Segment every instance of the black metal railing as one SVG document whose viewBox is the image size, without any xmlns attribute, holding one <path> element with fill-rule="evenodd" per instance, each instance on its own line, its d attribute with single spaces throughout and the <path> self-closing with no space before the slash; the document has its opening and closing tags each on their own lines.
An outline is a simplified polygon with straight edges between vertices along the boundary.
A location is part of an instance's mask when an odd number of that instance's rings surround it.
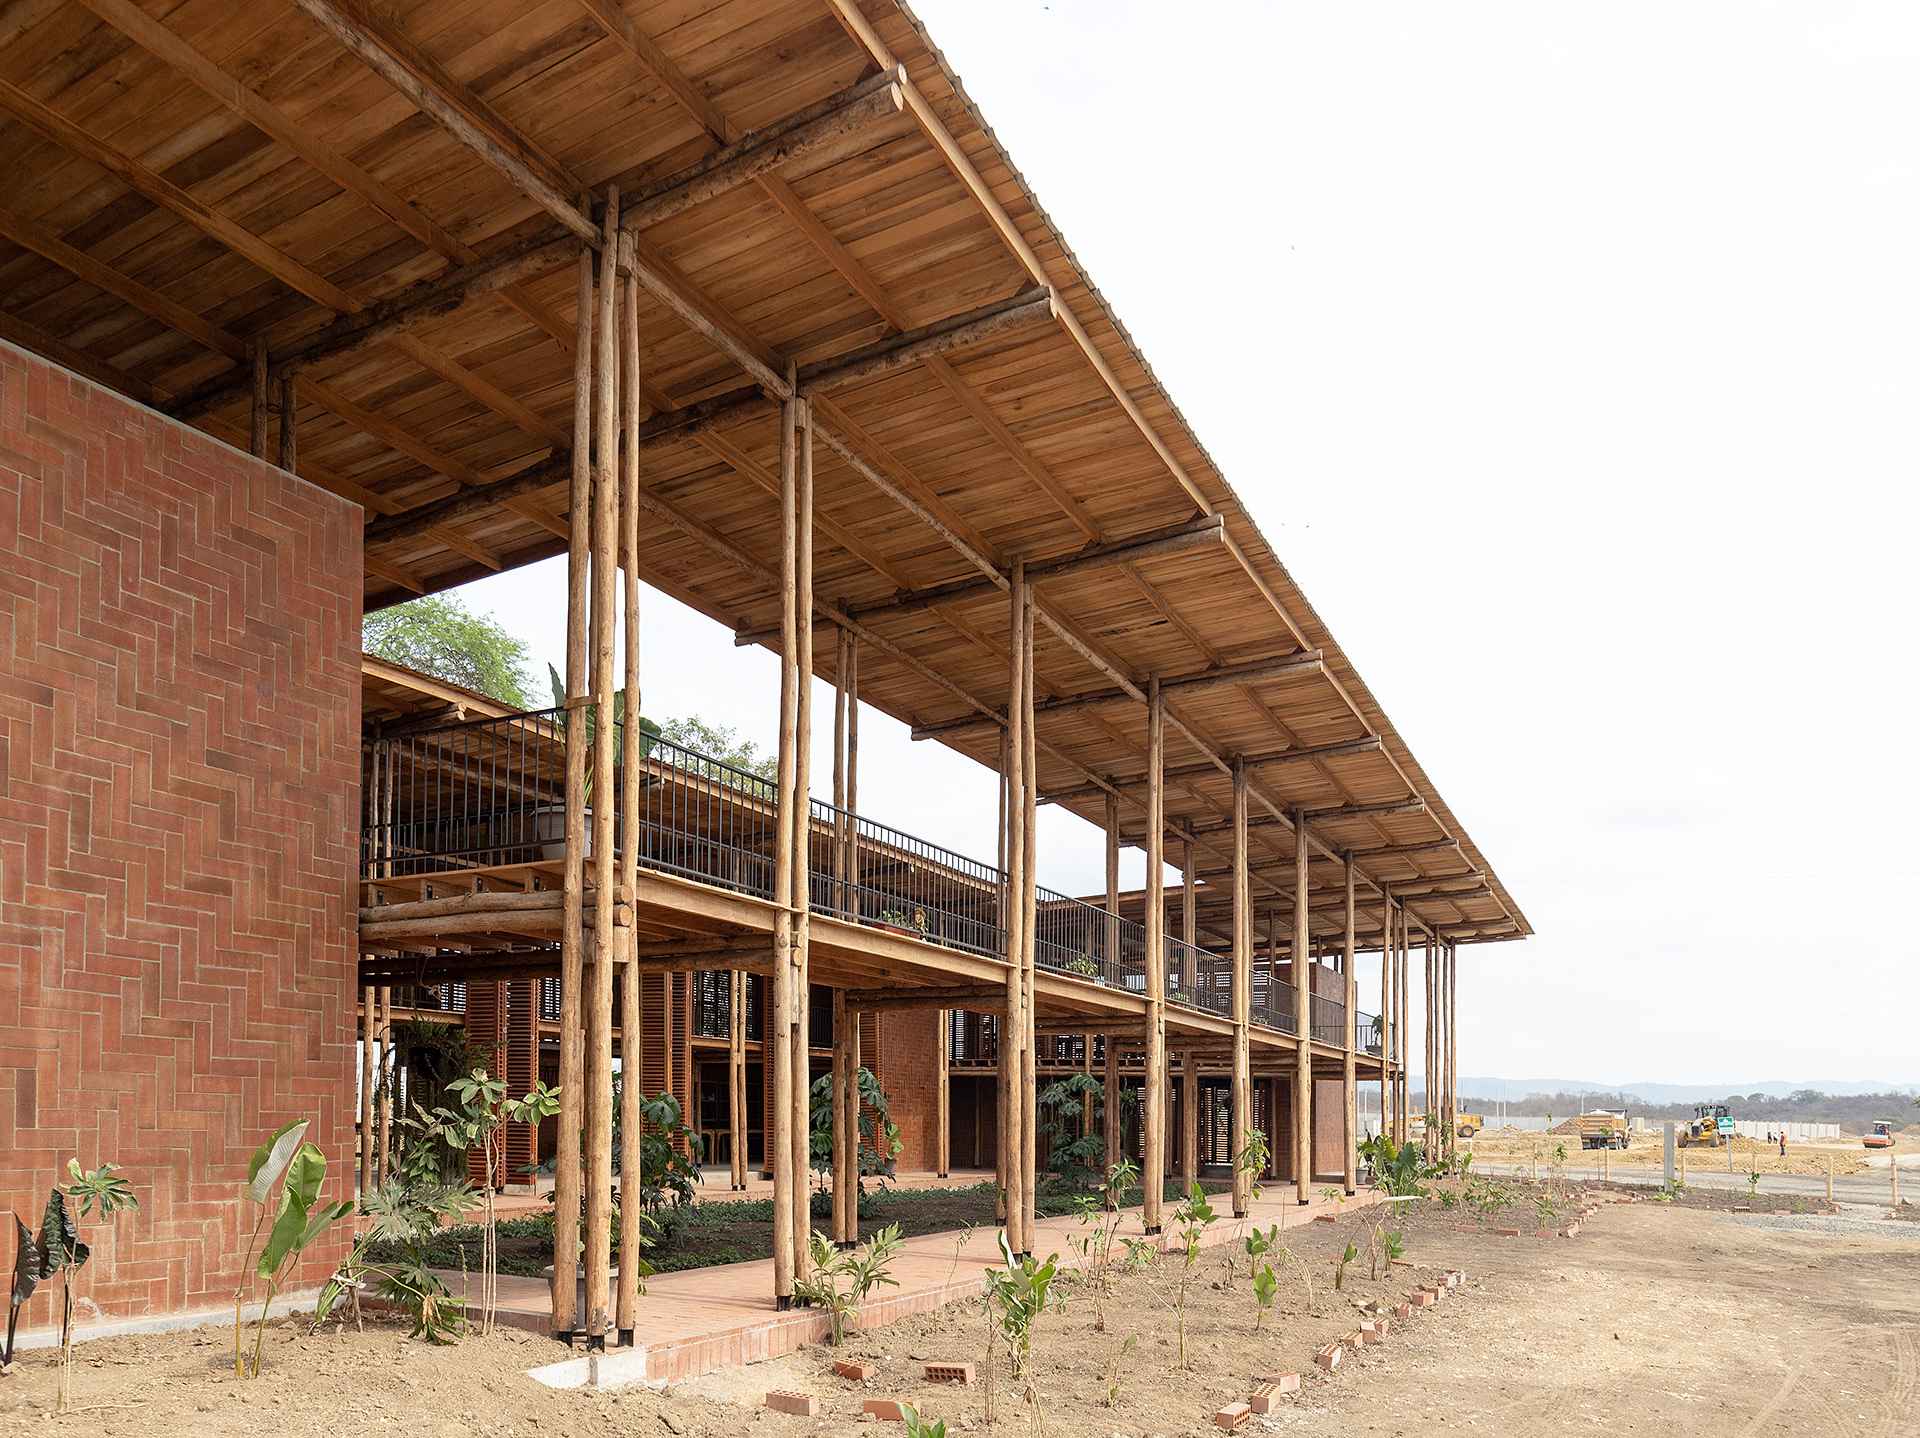
<svg viewBox="0 0 1920 1438">
<path fill-rule="evenodd" d="M 1035 928 L 1035 967 L 1089 979 L 1119 990 L 1144 994 L 1146 990 L 1145 947 L 1146 929 L 1140 924 L 1109 913 L 1101 907 L 1037 886 Z"/>
<path fill-rule="evenodd" d="M 564 859 L 566 756 L 574 718 L 558 708 L 367 740 L 360 859 L 363 879 L 398 878 Z M 1004 957 L 1006 876 L 993 866 L 818 799 L 810 801 L 808 901 L 814 911 L 986 957 Z M 623 845 L 631 816 L 638 863 L 647 868 L 761 897 L 772 897 L 777 805 L 773 780 L 650 733 L 641 739 L 636 813 L 624 814 L 624 763 L 615 764 L 614 843 Z M 1135 994 L 1146 994 L 1145 927 L 1076 898 L 1043 888 L 1036 891 L 1035 965 Z M 1167 936 L 1164 941 L 1167 1000 L 1227 1018 L 1233 1013 L 1231 960 Z M 1297 1033 L 1293 989 L 1256 964 L 1248 1003 L 1251 1021 L 1276 1032 Z M 994 1018 L 972 1015 L 973 1028 L 955 1011 L 952 1053 L 957 1061 L 998 1052 Z M 696 1032 L 706 1038 L 726 1038 L 729 993 L 723 977 L 715 988 L 702 981 L 696 1000 Z M 1345 1012 L 1340 1002 L 1311 995 L 1311 1032 L 1317 1041 L 1345 1043 Z M 541 1017 L 558 1021 L 558 982 L 541 980 Z M 748 1036 L 759 1041 L 759 978 L 749 980 Z M 1371 1053 L 1381 1048 L 1364 1014 L 1358 1041 Z M 619 746 L 623 728 L 606 725 L 609 741 Z M 599 796 L 588 792 L 590 854 L 591 816 Z"/>
<path fill-rule="evenodd" d="M 1262 970 L 1254 972 L 1250 1006 L 1250 1021 L 1268 1029 L 1289 1034 L 1297 1033 L 1297 1022 L 1294 1009 L 1295 991 L 1292 984 L 1272 977 L 1271 972 Z"/>
<path fill-rule="evenodd" d="M 1346 1009 L 1343 1002 L 1319 994 L 1310 994 L 1310 1013 L 1313 1041 L 1344 1046 L 1346 1039 Z"/>
<path fill-rule="evenodd" d="M 1005 952 L 1005 933 L 1000 921 L 1001 877 L 996 869 L 954 851 L 816 799 L 810 802 L 810 901 L 813 911 L 886 928 L 944 946 L 996 958 Z"/>
</svg>

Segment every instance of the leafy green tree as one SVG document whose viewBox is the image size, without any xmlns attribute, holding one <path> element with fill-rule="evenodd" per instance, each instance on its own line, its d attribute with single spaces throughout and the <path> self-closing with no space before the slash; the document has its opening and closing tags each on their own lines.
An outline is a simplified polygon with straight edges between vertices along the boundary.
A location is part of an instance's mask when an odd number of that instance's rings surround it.
<svg viewBox="0 0 1920 1438">
<path fill-rule="evenodd" d="M 696 715 L 667 721 L 661 731 L 663 738 L 764 779 L 772 780 L 777 777 L 778 753 L 761 754 L 755 742 L 738 740 L 736 729 L 710 724 Z"/>
<path fill-rule="evenodd" d="M 490 616 L 471 613 L 456 595 L 444 594 L 423 597 L 364 617 L 362 647 L 369 653 L 426 674 L 472 689 L 524 710 L 533 708 L 528 647 Z"/>
</svg>

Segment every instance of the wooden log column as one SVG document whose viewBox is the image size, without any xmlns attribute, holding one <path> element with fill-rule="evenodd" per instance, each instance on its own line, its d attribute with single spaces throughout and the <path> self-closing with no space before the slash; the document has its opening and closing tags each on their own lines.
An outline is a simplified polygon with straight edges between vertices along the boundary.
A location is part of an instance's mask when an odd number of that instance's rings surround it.
<svg viewBox="0 0 1920 1438">
<path fill-rule="evenodd" d="M 1198 1156 L 1201 1098 L 1200 1093 L 1200 1054 L 1192 1048 L 1181 1052 L 1180 1128 L 1178 1166 L 1183 1191 L 1190 1191 L 1191 1185 L 1198 1180 Z"/>
<path fill-rule="evenodd" d="M 1007 1221 L 1012 1144 L 1013 1085 L 1016 1069 L 1009 1066 L 1014 1053 L 1013 1022 L 1019 994 L 1016 968 L 1018 916 L 1013 875 L 1012 812 L 1013 745 L 1010 730 L 1003 727 L 999 749 L 998 910 L 1003 937 L 1007 990 L 1000 1015 L 995 1019 L 995 1099 L 997 1107 L 995 1158 L 996 1216 L 1004 1227 Z"/>
<path fill-rule="evenodd" d="M 1232 1207 L 1235 1218 L 1248 1214 L 1252 1176 L 1242 1170 L 1240 1156 L 1246 1147 L 1251 1103 L 1250 1055 L 1250 1021 L 1252 930 L 1251 896 L 1248 851 L 1248 781 L 1243 761 L 1235 760 L 1233 778 L 1232 907 L 1232 1007 L 1234 1034 L 1230 1129 L 1230 1160 L 1233 1174 Z"/>
<path fill-rule="evenodd" d="M 951 1111 L 950 1098 L 950 1056 L 952 1017 L 954 1010 L 940 1009 L 935 1011 L 937 1064 L 935 1094 L 936 1099 L 934 1164 L 936 1176 L 948 1178 L 950 1170 Z"/>
<path fill-rule="evenodd" d="M 623 720 L 620 737 L 619 883 L 629 897 L 637 891 L 640 815 L 640 646 L 638 552 L 640 506 L 638 282 L 631 269 L 632 236 L 622 233 L 619 248 L 625 275 L 620 317 L 620 423 L 625 441 L 621 448 L 617 503 L 621 580 L 623 659 Z M 638 1170 L 638 1150 L 643 1130 L 640 1046 L 642 1041 L 640 972 L 634 949 L 634 930 L 630 923 L 613 930 L 619 945 L 622 1030 L 622 1079 L 620 1095 L 620 1124 L 623 1137 L 621 1184 L 631 1192 L 626 1171 L 630 1159 Z M 619 1275 L 616 1299 L 618 1343 L 632 1348 L 637 1323 L 639 1283 L 638 1266 L 628 1258 L 641 1254 L 641 1204 L 630 1201 L 621 1206 Z M 663 974 L 668 1022 L 663 1036 L 669 1065 L 672 1057 L 672 974 Z M 697 1128 L 697 1112 L 687 1118 Z"/>
<path fill-rule="evenodd" d="M 838 1247 L 849 1248 L 857 1238 L 857 1204 L 856 1200 L 858 1137 L 857 1127 L 850 1129 L 845 1119 L 849 1108 L 848 1089 L 858 1089 L 854 1077 L 852 1051 L 858 1020 L 847 1008 L 844 988 L 832 990 L 833 1041 L 831 1083 L 833 1123 L 832 1134 L 832 1239 Z"/>
<path fill-rule="evenodd" d="M 1457 942 L 1449 941 L 1447 947 L 1447 1081 L 1448 1131 L 1457 1137 L 1459 1089 L 1457 1042 Z"/>
<path fill-rule="evenodd" d="M 793 1306 L 795 1195 L 790 1166 L 793 1146 L 794 1088 L 790 1051 L 797 1008 L 795 999 L 794 916 L 795 780 L 798 689 L 797 533 L 798 529 L 796 455 L 797 399 L 782 405 L 779 448 L 782 498 L 780 727 L 776 785 L 773 976 L 763 1078 L 772 1088 L 771 1131 L 765 1135 L 766 1165 L 773 1179 L 773 1248 L 776 1306 L 783 1311 Z"/>
<path fill-rule="evenodd" d="M 1165 1013 L 1166 977 L 1164 940 L 1164 704 L 1157 675 L 1152 677 L 1148 689 L 1148 730 L 1145 907 L 1144 935 L 1147 1009 L 1146 1038 L 1146 1068 L 1143 1098 L 1144 1148 L 1142 1170 L 1144 1231 L 1150 1235 L 1162 1232 L 1162 1196 L 1166 1170 L 1166 1107 L 1169 1087 L 1166 1050 Z"/>
<path fill-rule="evenodd" d="M 793 1189 L 794 1269 L 796 1278 L 805 1278 L 810 1268 L 810 977 L 809 954 L 813 830 L 810 799 L 811 706 L 813 671 L 813 441 L 811 405 L 803 399 L 795 405 L 795 542 L 796 684 L 793 829 L 793 887 L 794 923 L 792 951 L 795 1017 L 790 1053 L 793 1069 L 790 1183 Z"/>
<path fill-rule="evenodd" d="M 1293 981 L 1297 1045 L 1293 1078 L 1293 1134 L 1297 1203 L 1308 1204 L 1314 1176 L 1314 1153 L 1312 1115 L 1313 1086 L 1311 1045 L 1312 1039 L 1309 845 L 1304 814 L 1297 808 L 1292 815 L 1296 843 L 1295 862 L 1295 894 L 1290 950 Z"/>
<path fill-rule="evenodd" d="M 582 1316 L 575 1310 L 579 1256 L 575 1228 L 582 1204 L 581 1139 L 584 1111 L 582 1016 L 585 936 L 583 923 L 586 745 L 569 743 L 566 747 L 559 1090 L 555 1178 L 556 1233 L 553 1261 L 552 1332 L 564 1342 L 580 1329 Z M 578 260 L 573 422 L 569 506 L 568 591 L 565 722 L 570 732 L 582 711 L 586 693 L 589 510 L 591 502 L 592 359 L 595 319 L 594 254 L 583 245 Z"/>
<path fill-rule="evenodd" d="M 1380 1097 L 1379 1134 L 1384 1137 L 1392 1132 L 1390 1124 L 1392 1073 L 1392 1039 L 1393 1021 L 1391 1001 L 1391 982 L 1392 968 L 1390 935 L 1392 928 L 1391 914 L 1392 908 L 1391 885 L 1382 883 L 1381 974 L 1379 1008 L 1381 1030 L 1380 1059 Z"/>
<path fill-rule="evenodd" d="M 593 493 L 591 504 L 591 584 L 592 712 L 594 717 L 592 835 L 594 894 L 593 981 L 586 1012 L 586 1181 L 585 1234 L 587 1333 L 590 1347 L 603 1347 L 612 1320 L 609 1257 L 606 1239 L 612 1219 L 612 1026 L 616 869 L 614 795 L 616 746 L 611 742 L 616 674 L 616 637 L 618 512 L 615 458 L 617 453 L 618 289 L 617 274 L 619 187 L 608 186 L 595 337 Z"/>
<path fill-rule="evenodd" d="M 1025 787 L 1022 826 L 1026 854 L 1022 891 L 1022 993 L 1023 1163 L 1022 1254 L 1031 1254 L 1034 1245 L 1035 1199 L 1037 1184 L 1037 1045 L 1035 1036 L 1037 931 L 1037 836 L 1038 788 L 1037 733 L 1033 715 L 1036 690 L 1034 666 L 1037 605 L 1031 581 L 1025 585 L 1022 632 L 1023 702 L 1021 733 L 1027 751 L 1023 768 Z"/>
<path fill-rule="evenodd" d="M 1344 856 L 1345 895 L 1342 969 L 1344 984 L 1345 1017 L 1343 1087 L 1345 1116 L 1344 1155 L 1344 1187 L 1347 1194 L 1356 1192 L 1358 1168 L 1357 1049 L 1357 985 L 1356 981 L 1355 896 L 1356 873 L 1352 854 L 1349 850 Z"/>
<path fill-rule="evenodd" d="M 1027 695 L 1026 639 L 1030 598 L 1022 566 L 1016 562 L 1009 590 L 1009 677 L 1004 776 L 1004 844 L 1007 878 L 1006 924 L 1007 994 L 999 1054 L 1004 1206 L 1003 1226 L 1009 1247 L 1016 1253 L 1024 1251 L 1028 1175 L 1026 1131 L 1034 1121 L 1026 1087 L 1026 906 L 1028 847 L 1026 840 L 1027 745 L 1025 727 L 1031 708 Z"/>
<path fill-rule="evenodd" d="M 731 1191 L 745 1191 L 748 1173 L 750 1132 L 748 1117 L 746 1075 L 746 1013 L 749 991 L 748 975 L 735 969 L 729 973 L 729 1048 L 728 1057 L 729 1079 L 729 1134 Z"/>
<path fill-rule="evenodd" d="M 1399 1140 L 1403 1145 L 1411 1139 L 1413 1113 L 1410 1066 L 1411 1058 L 1410 1018 L 1411 1010 L 1411 972 L 1410 968 L 1411 926 L 1410 916 L 1405 906 L 1400 905 L 1396 917 L 1396 945 L 1399 995 L 1397 1009 L 1400 1022 L 1398 1038 L 1399 1060 L 1399 1099 L 1396 1110 L 1400 1126 Z"/>
<path fill-rule="evenodd" d="M 360 1100 L 359 1105 L 359 1192 L 363 1197 L 371 1192 L 374 1184 L 375 1108 L 376 991 L 373 985 L 362 987 L 361 1008 Z"/>
<path fill-rule="evenodd" d="M 1424 995 L 1423 1030 L 1423 1102 L 1421 1108 L 1424 1118 L 1425 1147 L 1431 1151 L 1435 1146 L 1436 1080 L 1435 1076 L 1436 984 L 1434 948 L 1430 933 L 1423 931 L 1423 973 Z"/>
<path fill-rule="evenodd" d="M 1121 954 L 1121 939 L 1119 913 L 1119 799 L 1116 793 L 1109 791 L 1105 798 L 1106 918 L 1103 922 L 1105 972 L 1110 979 L 1117 979 Z M 1118 1046 L 1110 1032 L 1102 1040 L 1104 1059 L 1103 1126 L 1103 1172 L 1120 1161 L 1122 1144 Z"/>
<path fill-rule="evenodd" d="M 377 1167 L 376 1182 L 383 1184 L 392 1178 L 391 1153 L 392 1102 L 397 1069 L 393 1047 L 392 992 L 391 986 L 381 986 L 378 990 L 379 1018 L 378 1022 L 379 1066 L 376 1074 L 377 1114 Z"/>
</svg>

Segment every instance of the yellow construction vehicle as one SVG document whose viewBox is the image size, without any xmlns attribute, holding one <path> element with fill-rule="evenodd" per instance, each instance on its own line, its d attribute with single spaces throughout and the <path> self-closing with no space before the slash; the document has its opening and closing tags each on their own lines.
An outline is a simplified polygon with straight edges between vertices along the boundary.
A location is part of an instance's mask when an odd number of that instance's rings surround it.
<svg viewBox="0 0 1920 1438">
<path fill-rule="evenodd" d="M 1578 1121 L 1581 1149 L 1586 1150 L 1604 1149 L 1621 1150 L 1628 1148 L 1627 1129 L 1627 1117 L 1624 1111 L 1595 1110 L 1581 1114 Z"/>
<path fill-rule="evenodd" d="M 1714 1148 L 1730 1142 L 1734 1131 L 1734 1123 L 1725 1104 L 1696 1104 L 1696 1118 L 1678 1131 L 1677 1140 L 1681 1146 L 1701 1146 Z"/>
<path fill-rule="evenodd" d="M 1456 1114 L 1456 1131 L 1458 1138 L 1471 1139 L 1486 1126 L 1484 1115 L 1473 1113 Z"/>
</svg>

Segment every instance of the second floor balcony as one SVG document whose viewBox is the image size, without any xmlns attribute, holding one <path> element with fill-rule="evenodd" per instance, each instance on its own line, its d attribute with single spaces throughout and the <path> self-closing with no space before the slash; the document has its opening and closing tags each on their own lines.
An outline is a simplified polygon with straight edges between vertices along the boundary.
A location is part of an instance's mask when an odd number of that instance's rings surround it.
<svg viewBox="0 0 1920 1438">
<path fill-rule="evenodd" d="M 370 739 L 365 742 L 360 876 L 369 881 L 559 864 L 566 851 L 567 714 L 556 708 Z M 1007 956 L 1008 877 L 997 867 L 814 798 L 807 830 L 810 907 L 815 912 L 996 960 Z M 631 823 L 639 867 L 765 899 L 774 898 L 775 784 L 765 777 L 659 736 L 643 738 L 634 811 L 626 813 L 624 765 L 606 798 L 589 789 L 588 810 L 611 803 L 615 846 L 624 845 Z M 1042 887 L 1037 893 L 1035 963 L 1041 968 L 1135 995 L 1147 992 L 1146 928 L 1097 905 Z M 1225 1018 L 1232 1016 L 1232 957 L 1166 936 L 1162 937 L 1168 1002 Z M 1278 1033 L 1297 1034 L 1294 986 L 1260 962 L 1252 967 L 1249 1006 L 1253 1023 Z M 1344 1005 L 1318 993 L 1310 995 L 1311 1037 L 1336 1047 L 1346 1043 Z M 1378 1053 L 1382 1039 L 1372 1015 L 1357 1014 L 1358 1048 Z"/>
</svg>

